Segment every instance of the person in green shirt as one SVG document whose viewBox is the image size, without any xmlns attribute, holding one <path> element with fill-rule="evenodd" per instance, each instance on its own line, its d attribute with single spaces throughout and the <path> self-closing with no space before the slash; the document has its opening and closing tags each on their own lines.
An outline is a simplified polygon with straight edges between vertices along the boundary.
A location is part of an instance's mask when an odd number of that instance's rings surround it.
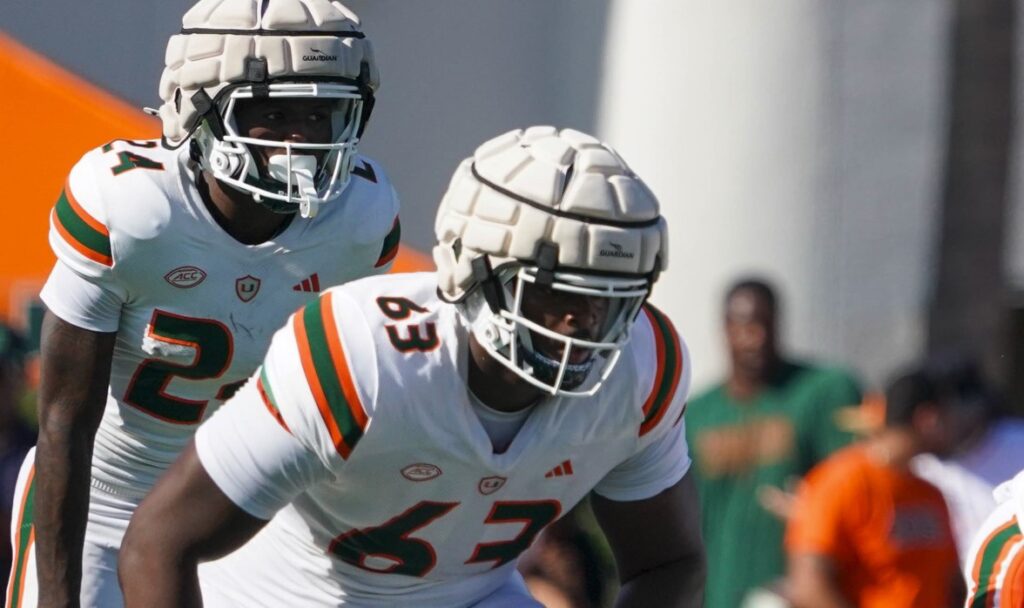
<svg viewBox="0 0 1024 608">
<path fill-rule="evenodd" d="M 785 555 L 782 546 L 785 523 L 765 506 L 767 495 L 788 489 L 817 463 L 854 438 L 836 424 L 837 411 L 862 400 L 858 384 L 847 371 L 790 360 L 780 353 L 777 338 L 778 303 L 773 286 L 761 279 L 745 279 L 732 285 L 724 301 L 724 323 L 731 369 L 724 381 L 691 401 L 687 410 L 687 435 L 701 498 L 708 569 L 705 608 L 738 608 L 749 590 L 767 584 L 785 574 Z"/>
</svg>

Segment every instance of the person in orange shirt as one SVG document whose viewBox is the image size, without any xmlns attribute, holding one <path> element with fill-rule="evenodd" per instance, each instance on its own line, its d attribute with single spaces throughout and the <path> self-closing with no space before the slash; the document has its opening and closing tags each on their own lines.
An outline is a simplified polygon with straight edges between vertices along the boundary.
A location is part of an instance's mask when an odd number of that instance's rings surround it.
<svg viewBox="0 0 1024 608">
<path fill-rule="evenodd" d="M 1024 608 L 1024 523 L 1024 469 L 1013 478 L 997 487 L 994 493 L 998 505 L 977 534 L 970 550 L 965 573 L 969 594 L 965 608 Z"/>
<path fill-rule="evenodd" d="M 938 489 L 912 474 L 907 465 L 913 456 L 923 453 L 947 454 L 958 444 L 958 397 L 956 383 L 919 369 L 896 378 L 887 389 L 885 427 L 864 442 L 842 449 L 810 471 L 799 491 L 784 543 L 788 554 L 788 596 L 796 608 L 860 607 L 865 608 L 940 608 L 960 605 L 964 598 L 956 550 L 946 505 Z"/>
</svg>

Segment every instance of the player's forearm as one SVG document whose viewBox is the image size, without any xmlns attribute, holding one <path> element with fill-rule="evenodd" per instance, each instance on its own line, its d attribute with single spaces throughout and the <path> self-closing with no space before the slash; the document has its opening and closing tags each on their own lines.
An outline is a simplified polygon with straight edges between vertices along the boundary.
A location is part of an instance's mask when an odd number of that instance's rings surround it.
<svg viewBox="0 0 1024 608">
<path fill-rule="evenodd" d="M 703 555 L 695 555 L 691 558 L 682 559 L 642 573 L 623 583 L 615 607 L 624 608 L 658 606 L 686 608 L 700 608 L 703 603 L 706 570 Z"/>
<path fill-rule="evenodd" d="M 61 423 L 48 421 L 41 424 L 36 453 L 35 495 L 33 509 L 33 518 L 35 529 L 35 555 L 39 587 L 39 607 L 77 606 L 82 572 L 82 552 L 88 512 L 93 434 L 86 431 L 74 433 Z"/>
<path fill-rule="evenodd" d="M 196 559 L 185 555 L 173 546 L 161 546 L 157 543 L 133 540 L 124 544 L 119 560 L 118 573 L 126 608 L 193 608 L 202 606 Z"/>
<path fill-rule="evenodd" d="M 41 370 L 39 394 L 39 437 L 36 449 L 35 493 L 33 510 L 40 607 L 77 606 L 82 570 L 82 551 L 88 511 L 92 453 L 95 434 L 103 413 L 110 373 L 110 365 L 116 334 L 95 332 L 75 327 L 47 311 L 43 321 L 41 341 Z"/>
<path fill-rule="evenodd" d="M 207 474 L 199 459 L 195 444 L 191 442 L 134 513 L 122 543 L 119 559 L 118 574 L 128 607 L 161 607 L 200 606 L 201 602 L 196 564 L 225 556 L 248 542 L 267 522 L 251 515 L 234 504 Z"/>
<path fill-rule="evenodd" d="M 201 544 L 191 534 L 197 528 L 186 523 L 184 531 L 168 523 L 179 521 L 173 517 L 175 503 L 161 500 L 162 487 L 159 483 L 157 488 L 136 510 L 123 539 L 118 559 L 118 577 L 127 608 L 135 607 L 148 608 L 201 606 L 197 570 L 198 561 L 202 558 Z"/>
</svg>

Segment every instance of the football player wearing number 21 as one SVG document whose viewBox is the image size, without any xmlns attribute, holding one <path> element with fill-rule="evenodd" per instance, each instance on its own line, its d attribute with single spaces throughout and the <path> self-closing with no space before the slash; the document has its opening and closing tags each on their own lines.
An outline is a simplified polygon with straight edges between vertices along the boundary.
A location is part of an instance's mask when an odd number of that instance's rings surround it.
<svg viewBox="0 0 1024 608">
<path fill-rule="evenodd" d="M 593 509 L 615 556 L 621 581 L 620 606 L 700 606 L 703 598 L 704 560 L 696 495 L 689 468 L 683 417 L 691 367 L 687 350 L 667 317 L 646 302 L 667 257 L 666 225 L 654 195 L 610 147 L 581 132 L 536 126 L 489 140 L 458 167 L 435 222 L 437 272 L 370 277 L 331 289 L 293 316 L 275 336 L 262 367 L 231 401 L 199 429 L 193 442 L 137 510 L 125 539 L 119 570 L 128 607 L 237 606 L 336 606 L 537 607 L 515 569 L 517 558 L 545 527 L 594 490 Z"/>
<path fill-rule="evenodd" d="M 381 167 L 355 152 L 379 85 L 373 55 L 355 14 L 330 0 L 202 0 L 184 15 L 182 32 L 170 38 L 160 85 L 162 140 L 113 141 L 89 152 L 73 167 L 51 217 L 50 242 L 58 260 L 41 294 L 48 309 L 43 325 L 38 447 L 21 468 L 12 534 L 16 553 L 8 600 L 9 606 L 121 606 L 116 573 L 119 546 L 134 509 L 191 438 L 196 428 L 258 368 L 274 333 L 290 315 L 326 287 L 387 270 L 398 246 L 397 199 Z"/>
</svg>

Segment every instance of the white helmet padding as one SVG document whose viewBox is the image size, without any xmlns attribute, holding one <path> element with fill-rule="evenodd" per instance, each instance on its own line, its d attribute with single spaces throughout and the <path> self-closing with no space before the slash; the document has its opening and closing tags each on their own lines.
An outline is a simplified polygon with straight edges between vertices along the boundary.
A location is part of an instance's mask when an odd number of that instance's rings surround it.
<svg viewBox="0 0 1024 608">
<path fill-rule="evenodd" d="M 358 17 L 338 1 L 322 0 L 202 0 L 184 15 L 182 32 L 170 38 L 165 57 L 165 68 L 160 84 L 161 105 L 159 109 L 165 146 L 176 148 L 195 136 L 200 164 L 221 181 L 248 192 L 280 211 L 294 211 L 297 203 L 315 206 L 338 195 L 347 183 L 361 132 L 368 118 L 379 78 L 371 47 L 361 31 Z M 350 101 L 338 115 L 332 142 L 290 146 L 285 156 L 311 155 L 318 150 L 326 154 L 311 177 L 302 172 L 290 173 L 288 181 L 278 180 L 267 174 L 260 175 L 250 153 L 249 146 L 282 147 L 280 142 L 241 139 L 244 134 L 234 132 L 233 103 L 245 98 L 316 97 Z M 285 165 L 306 166 L 305 161 L 298 160 Z"/>
<path fill-rule="evenodd" d="M 613 368 L 638 311 L 667 258 L 667 231 L 655 196 L 610 147 L 579 131 L 537 127 L 507 133 L 484 144 L 459 166 L 442 201 L 435 225 L 437 242 L 432 255 L 438 268 L 439 292 L 444 299 L 457 304 L 481 344 L 492 355 L 527 381 L 551 393 L 572 396 L 593 395 Z M 608 327 L 597 341 L 584 341 L 555 334 L 521 315 L 520 306 L 524 284 L 538 283 L 550 289 L 611 299 Z M 556 357 L 532 349 L 531 332 L 564 343 Z M 572 349 L 587 349 L 594 354 L 585 364 L 570 364 Z M 599 374 L 589 374 L 596 361 L 604 361 Z"/>
</svg>

